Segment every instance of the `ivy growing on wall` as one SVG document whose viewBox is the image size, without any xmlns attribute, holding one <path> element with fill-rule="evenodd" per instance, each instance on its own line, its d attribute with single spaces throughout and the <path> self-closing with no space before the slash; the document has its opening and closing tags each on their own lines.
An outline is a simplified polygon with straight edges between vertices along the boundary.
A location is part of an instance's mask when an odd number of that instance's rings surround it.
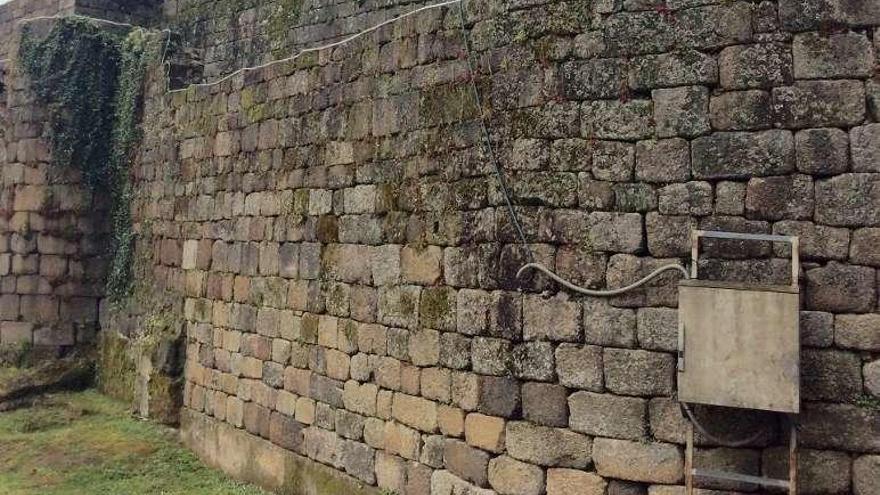
<svg viewBox="0 0 880 495">
<path fill-rule="evenodd" d="M 48 137 L 56 166 L 74 167 L 80 170 L 84 180 L 96 195 L 109 194 L 112 200 L 109 222 L 112 228 L 111 265 L 106 284 L 106 293 L 113 302 L 123 300 L 130 291 L 133 242 L 130 205 L 131 191 L 129 167 L 141 137 L 140 129 L 146 68 L 150 58 L 161 53 L 161 41 L 141 29 L 134 29 L 126 33 L 104 30 L 85 19 L 73 17 L 60 20 L 47 36 L 39 37 L 27 30 L 22 34 L 21 64 L 28 76 L 35 95 L 48 111 Z"/>
</svg>

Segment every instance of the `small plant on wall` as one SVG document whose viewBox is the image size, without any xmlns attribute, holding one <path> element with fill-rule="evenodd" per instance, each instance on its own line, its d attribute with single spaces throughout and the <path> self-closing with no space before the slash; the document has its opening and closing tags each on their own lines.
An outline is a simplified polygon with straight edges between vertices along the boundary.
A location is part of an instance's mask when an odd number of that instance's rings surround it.
<svg viewBox="0 0 880 495">
<path fill-rule="evenodd" d="M 125 32 L 104 29 L 85 19 L 72 17 L 59 20 L 47 36 L 38 36 L 27 28 L 23 31 L 20 54 L 20 63 L 29 78 L 33 92 L 48 113 L 48 135 L 54 163 L 60 167 L 74 167 L 80 171 L 84 180 L 96 196 L 109 195 L 112 201 L 110 219 L 112 237 L 110 269 L 106 284 L 106 294 L 113 301 L 123 300 L 130 293 L 133 238 L 130 211 L 131 191 L 129 167 L 141 138 L 140 127 L 146 69 L 151 57 L 158 57 L 163 51 L 164 40 L 138 28 Z"/>
</svg>

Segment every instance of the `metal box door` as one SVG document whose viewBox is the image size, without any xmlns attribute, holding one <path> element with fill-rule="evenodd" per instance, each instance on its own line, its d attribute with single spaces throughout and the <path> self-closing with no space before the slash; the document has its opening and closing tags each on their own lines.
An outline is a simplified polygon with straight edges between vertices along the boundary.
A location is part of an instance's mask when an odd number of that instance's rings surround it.
<svg viewBox="0 0 880 495">
<path fill-rule="evenodd" d="M 799 413 L 799 292 L 793 287 L 756 287 L 733 283 L 697 280 L 681 281 L 679 296 L 680 323 L 683 343 L 678 376 L 679 400 L 684 402 L 792 413 Z"/>
</svg>

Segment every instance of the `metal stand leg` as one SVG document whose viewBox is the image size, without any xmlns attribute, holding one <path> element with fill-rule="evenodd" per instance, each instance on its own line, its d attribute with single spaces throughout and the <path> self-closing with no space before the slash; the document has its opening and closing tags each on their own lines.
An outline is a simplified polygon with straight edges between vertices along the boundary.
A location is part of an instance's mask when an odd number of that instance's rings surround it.
<svg viewBox="0 0 880 495">
<path fill-rule="evenodd" d="M 696 426 L 692 420 L 688 420 L 686 435 L 685 470 L 685 495 L 694 495 L 696 480 L 715 480 L 748 483 L 766 487 L 772 487 L 787 490 L 790 495 L 797 495 L 797 482 L 798 475 L 797 434 L 796 423 L 792 417 L 787 417 L 790 425 L 789 466 L 789 473 L 788 480 L 728 472 L 719 470 L 698 468 L 694 466 L 694 434 Z"/>
<path fill-rule="evenodd" d="M 796 423 L 792 417 L 787 417 L 790 425 L 790 448 L 789 452 L 790 456 L 789 461 L 789 495 L 797 495 L 798 477 L 797 431 Z"/>
<path fill-rule="evenodd" d="M 694 495 L 694 489 L 693 456 L 694 452 L 694 426 L 692 422 L 688 421 L 687 437 L 686 442 L 685 474 L 686 489 L 685 495 Z"/>
</svg>

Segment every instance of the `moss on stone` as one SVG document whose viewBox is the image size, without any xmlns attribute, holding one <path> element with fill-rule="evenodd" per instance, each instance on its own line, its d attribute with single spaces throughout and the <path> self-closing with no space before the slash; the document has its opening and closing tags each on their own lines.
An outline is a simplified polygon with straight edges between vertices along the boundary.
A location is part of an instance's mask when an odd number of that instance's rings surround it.
<svg viewBox="0 0 880 495">
<path fill-rule="evenodd" d="M 136 366 L 129 352 L 130 341 L 113 331 L 108 330 L 101 333 L 99 340 L 99 359 L 97 384 L 100 391 L 112 397 L 130 402 L 134 401 L 134 394 L 136 375 Z"/>
</svg>

